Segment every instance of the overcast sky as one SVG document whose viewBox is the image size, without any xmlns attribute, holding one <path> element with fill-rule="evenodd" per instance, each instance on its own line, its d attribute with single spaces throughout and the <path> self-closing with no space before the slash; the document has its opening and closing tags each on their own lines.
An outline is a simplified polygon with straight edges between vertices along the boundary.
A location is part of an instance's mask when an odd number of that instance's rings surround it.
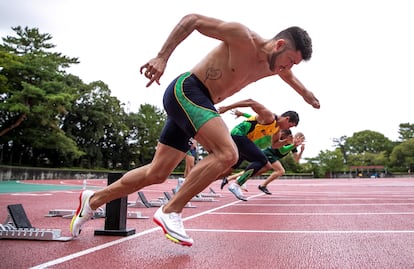
<svg viewBox="0 0 414 269">
<path fill-rule="evenodd" d="M 293 132 L 300 131 L 305 134 L 307 143 L 303 157 L 316 157 L 320 151 L 333 150 L 332 138 L 351 136 L 356 132 L 367 130 L 379 132 L 394 141 L 398 139 L 398 128 L 400 123 L 414 123 L 412 82 L 414 55 L 413 15 L 410 1 L 371 1 L 349 0 L 345 1 L 301 0 L 292 1 L 172 0 L 131 1 L 81 0 L 0 0 L 0 36 L 14 35 L 11 27 L 17 26 L 37 28 L 43 33 L 49 33 L 53 38 L 50 42 L 57 45 L 56 50 L 66 56 L 79 58 L 80 63 L 67 71 L 78 76 L 86 83 L 101 80 L 109 85 L 113 95 L 125 103 L 129 111 L 136 112 L 141 104 L 148 103 L 162 108 L 162 95 L 169 82 L 179 74 L 189 70 L 212 48 L 217 45 L 217 41 L 203 36 L 196 31 L 180 45 L 171 56 L 166 71 L 161 79 L 161 86 L 154 84 L 149 89 L 145 87 L 147 81 L 139 72 L 139 68 L 156 55 L 172 29 L 185 14 L 194 12 L 228 21 L 239 21 L 265 38 L 271 38 L 282 29 L 295 25 L 305 28 L 312 37 L 314 52 L 311 60 L 293 67 L 293 71 L 306 87 L 314 93 L 321 102 L 321 110 L 315 110 L 277 76 L 267 78 L 252 84 L 221 103 L 226 104 L 251 97 L 279 114 L 292 109 L 300 114 L 299 127 L 291 128 Z M 240 121 L 228 114 L 223 116 L 230 129 Z"/>
</svg>

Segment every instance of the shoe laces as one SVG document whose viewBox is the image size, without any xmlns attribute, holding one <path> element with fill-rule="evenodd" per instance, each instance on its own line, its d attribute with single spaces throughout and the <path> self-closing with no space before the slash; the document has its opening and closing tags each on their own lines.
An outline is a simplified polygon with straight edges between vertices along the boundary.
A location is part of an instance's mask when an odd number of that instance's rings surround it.
<svg viewBox="0 0 414 269">
<path fill-rule="evenodd" d="M 171 222 L 171 223 L 174 227 L 175 228 L 180 230 L 181 231 L 185 230 L 184 229 L 182 222 L 181 215 L 182 214 L 178 213 L 173 212 L 169 214 L 168 217 Z"/>
<path fill-rule="evenodd" d="M 243 196 L 242 192 L 241 191 L 241 187 L 236 184 L 233 185 L 235 192 L 236 192 L 238 196 Z"/>
</svg>

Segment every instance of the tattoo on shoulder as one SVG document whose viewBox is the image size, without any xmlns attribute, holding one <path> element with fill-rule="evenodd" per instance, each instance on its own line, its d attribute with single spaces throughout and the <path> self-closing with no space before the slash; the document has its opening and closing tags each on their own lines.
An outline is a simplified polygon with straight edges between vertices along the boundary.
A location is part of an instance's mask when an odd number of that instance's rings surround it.
<svg viewBox="0 0 414 269">
<path fill-rule="evenodd" d="M 204 81 L 211 80 L 217 80 L 221 78 L 222 77 L 222 73 L 220 69 L 215 69 L 211 67 L 209 68 L 208 68 L 206 72 L 206 76 Z"/>
</svg>

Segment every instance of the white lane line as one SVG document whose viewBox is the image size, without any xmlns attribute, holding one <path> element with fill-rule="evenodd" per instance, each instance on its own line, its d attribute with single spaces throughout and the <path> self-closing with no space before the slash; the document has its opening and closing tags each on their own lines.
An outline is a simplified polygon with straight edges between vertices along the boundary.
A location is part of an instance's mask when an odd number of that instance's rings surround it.
<svg viewBox="0 0 414 269">
<path fill-rule="evenodd" d="M 371 215 L 414 215 L 414 212 L 360 212 L 342 213 L 338 213 L 334 212 L 330 213 L 311 213 L 313 212 L 306 213 L 246 213 L 242 212 L 238 213 L 228 212 L 213 212 L 209 214 L 220 215 L 246 215 L 250 216 L 251 215 L 272 216 L 332 216 L 350 216 Z"/>
<path fill-rule="evenodd" d="M 53 194 L 49 193 L 10 193 L 10 195 L 15 196 L 50 196 Z"/>
<path fill-rule="evenodd" d="M 65 256 L 31 267 L 31 269 L 36 269 L 47 268 L 88 254 L 93 253 L 106 248 L 121 244 L 122 243 L 146 235 L 155 231 L 159 231 L 161 230 L 160 226 L 155 228 L 149 229 L 133 235 L 106 243 Z M 255 231 L 257 232 L 280 233 L 411 233 L 414 231 Z M 183 218 L 183 221 L 185 221 L 208 214 L 217 214 L 212 212 L 237 204 L 245 206 L 248 205 L 254 205 L 243 202 L 237 200 L 231 203 L 227 204 L 208 210 Z M 221 232 L 254 232 L 251 230 L 224 230 L 190 229 L 185 229 L 188 231 L 208 231 L 215 232 L 213 231 Z M 248 197 L 251 199 L 257 197 L 263 196 L 265 194 L 258 194 Z M 307 204 L 295 204 L 302 206 Z M 330 204 L 334 206 L 339 204 Z M 318 205 L 319 204 L 314 204 L 310 206 Z M 260 204 L 258 205 L 264 206 L 264 204 Z"/>
<path fill-rule="evenodd" d="M 211 232 L 218 233 L 216 232 L 227 233 L 262 233 L 285 234 L 379 234 L 395 234 L 410 233 L 414 233 L 414 230 L 323 230 L 266 230 L 232 230 L 210 229 L 186 229 L 187 231 L 196 232 Z"/>
<path fill-rule="evenodd" d="M 46 268 L 59 264 L 85 255 L 91 253 L 122 243 L 130 240 L 150 233 L 158 230 L 162 228 L 156 227 L 158 228 L 153 228 L 127 237 L 116 240 L 91 248 L 62 257 L 30 268 L 32 269 L 37 268 L 35 269 Z"/>
<path fill-rule="evenodd" d="M 104 249 L 110 247 L 114 246 L 145 235 L 162 229 L 160 227 L 156 227 L 148 230 L 143 231 L 139 233 L 123 238 L 109 242 L 81 251 L 62 257 L 52 260 L 42 264 L 40 264 L 30 268 L 31 269 L 41 269 L 50 267 L 70 260 Z M 200 213 L 183 218 L 183 221 L 189 220 L 198 217 L 205 215 L 217 210 L 228 207 L 240 202 L 242 201 L 236 201 L 231 203 L 220 206 L 206 211 L 200 212 Z"/>
<path fill-rule="evenodd" d="M 276 207 L 291 207 L 296 206 L 305 207 L 326 206 L 391 206 L 410 205 L 414 205 L 414 203 L 322 203 L 308 203 L 304 204 L 298 203 L 291 203 L 293 204 L 285 203 L 282 204 L 278 203 L 265 204 L 249 203 L 241 203 L 238 205 L 245 206 L 249 206 Z"/>
<path fill-rule="evenodd" d="M 393 196 L 397 196 L 412 195 L 414 191 L 408 190 L 402 190 L 396 191 L 392 190 L 394 191 L 361 191 L 357 192 L 353 191 L 314 191 L 316 192 L 304 191 L 299 192 L 297 191 L 278 191 L 273 193 L 273 196 L 277 197 L 280 196 L 292 197 L 293 196 L 301 196 L 305 195 L 314 196 L 322 196 L 320 195 L 329 196 L 357 196 L 370 195 Z"/>
<path fill-rule="evenodd" d="M 403 196 L 393 197 L 377 197 L 373 198 L 359 197 L 346 197 L 338 198 L 340 197 L 334 198 L 336 197 L 326 198 L 297 198 L 293 197 L 283 196 L 264 198 L 255 198 L 254 201 L 307 201 L 331 201 L 329 200 L 336 201 L 351 201 L 356 200 L 373 201 L 377 201 L 377 200 L 381 201 L 385 200 L 400 201 L 414 201 L 413 195 L 409 195 L 411 196 L 407 196 L 407 198 L 403 198 Z"/>
</svg>

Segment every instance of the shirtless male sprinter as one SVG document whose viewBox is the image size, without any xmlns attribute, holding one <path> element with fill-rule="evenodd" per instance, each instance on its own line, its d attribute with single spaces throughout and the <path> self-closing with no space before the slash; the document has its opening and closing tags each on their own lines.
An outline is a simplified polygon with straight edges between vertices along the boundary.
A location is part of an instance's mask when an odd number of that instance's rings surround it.
<svg viewBox="0 0 414 269">
<path fill-rule="evenodd" d="M 180 74 L 167 88 L 163 97 L 164 108 L 168 116 L 160 137 L 155 154 L 151 163 L 134 169 L 124 174 L 118 181 L 98 191 L 85 190 L 80 195 L 78 208 L 70 224 L 70 230 L 73 236 L 78 236 L 84 223 L 91 218 L 95 209 L 111 201 L 135 192 L 149 185 L 163 183 L 182 160 L 189 149 L 188 140 L 192 136 L 209 152 L 208 156 L 196 164 L 187 177 L 180 189 L 167 204 L 159 208 L 155 213 L 153 219 L 163 230 L 167 238 L 178 244 L 189 246 L 193 245 L 193 239 L 187 235 L 182 222 L 181 215 L 183 208 L 194 196 L 202 191 L 218 178 L 222 172 L 235 164 L 238 159 L 237 149 L 226 125 L 214 106 L 253 82 L 266 77 L 278 75 L 310 104 L 315 108 L 320 109 L 319 101 L 295 76 L 291 70 L 293 66 L 310 59 L 312 54 L 312 42 L 307 32 L 296 26 L 285 29 L 272 38 L 268 39 L 262 37 L 245 26 L 236 22 L 228 22 L 198 14 L 188 14 L 183 17 L 173 29 L 156 57 L 150 60 L 139 69 L 148 79 L 147 88 L 155 82 L 159 84 L 169 59 L 175 48 L 192 33 L 196 31 L 207 37 L 222 41 L 214 48 L 197 64 L 190 71 Z"/>
</svg>

